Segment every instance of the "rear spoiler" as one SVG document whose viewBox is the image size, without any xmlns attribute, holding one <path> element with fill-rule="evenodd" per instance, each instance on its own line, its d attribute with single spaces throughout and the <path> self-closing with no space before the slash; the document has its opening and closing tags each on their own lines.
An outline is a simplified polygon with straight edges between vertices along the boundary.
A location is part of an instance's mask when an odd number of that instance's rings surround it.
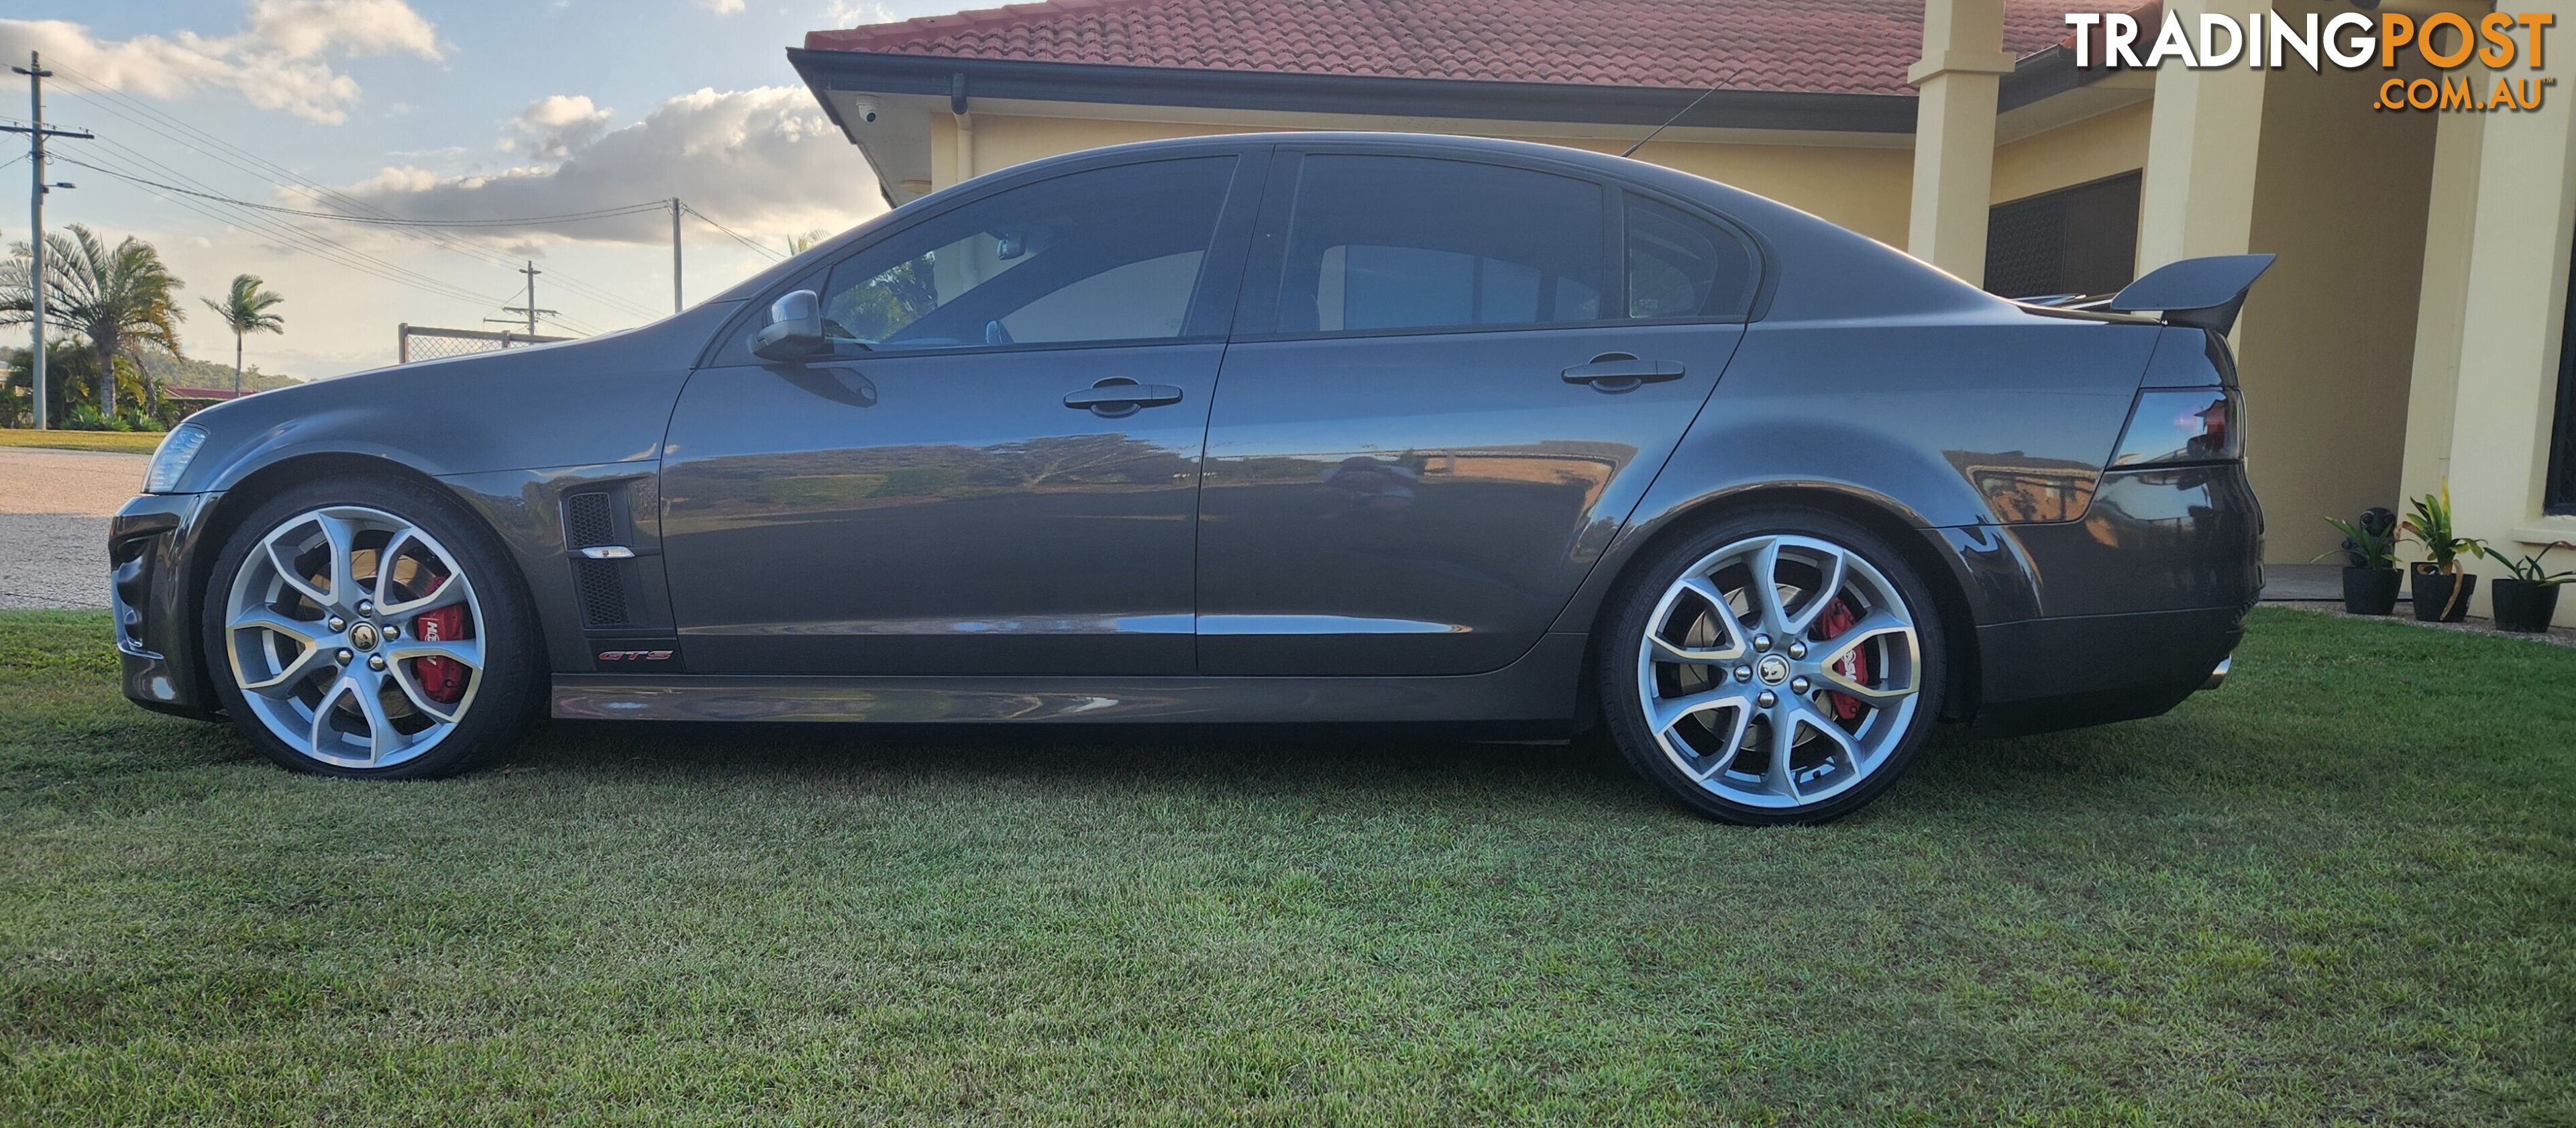
<svg viewBox="0 0 2576 1128">
<path fill-rule="evenodd" d="M 2224 336 L 2236 321 L 2251 285 L 2276 261 L 2272 254 L 2247 254 L 2186 259 L 2163 266 L 2134 281 L 2110 299 L 2105 308 L 2113 312 L 2157 311 L 2166 324 L 2203 328 Z"/>
</svg>

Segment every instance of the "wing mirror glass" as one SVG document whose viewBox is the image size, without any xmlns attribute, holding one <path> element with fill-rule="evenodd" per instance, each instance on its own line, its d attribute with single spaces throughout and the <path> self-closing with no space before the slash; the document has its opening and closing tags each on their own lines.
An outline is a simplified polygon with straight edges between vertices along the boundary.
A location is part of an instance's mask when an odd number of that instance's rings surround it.
<svg viewBox="0 0 2576 1128">
<path fill-rule="evenodd" d="M 777 361 L 803 360 L 828 351 L 819 296 L 812 290 L 796 290 L 781 296 L 770 308 L 769 323 L 756 333 L 751 352 L 763 359 Z"/>
</svg>

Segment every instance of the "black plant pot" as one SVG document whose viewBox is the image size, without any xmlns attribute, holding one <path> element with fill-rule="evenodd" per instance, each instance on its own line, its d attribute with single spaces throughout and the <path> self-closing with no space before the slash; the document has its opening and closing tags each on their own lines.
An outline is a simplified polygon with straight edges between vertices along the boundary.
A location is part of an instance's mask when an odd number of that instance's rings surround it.
<svg viewBox="0 0 2576 1128">
<path fill-rule="evenodd" d="M 2415 617 L 2421 622 L 2461 622 L 2465 616 L 2475 592 L 2478 576 L 2466 573 L 2454 575 L 2436 571 L 2416 570 L 2411 577 L 2411 591 Z"/>
<path fill-rule="evenodd" d="M 2560 585 L 2542 584 L 2509 578 L 2498 580 L 2491 593 L 2495 623 L 2499 629 L 2522 633 L 2541 633 L 2548 630 L 2556 610 Z"/>
<path fill-rule="evenodd" d="M 2345 611 L 2353 615 L 2385 616 L 2391 613 L 2401 588 L 2402 574 L 2393 568 L 2360 568 L 2348 567 L 2343 570 L 2343 595 Z"/>
</svg>

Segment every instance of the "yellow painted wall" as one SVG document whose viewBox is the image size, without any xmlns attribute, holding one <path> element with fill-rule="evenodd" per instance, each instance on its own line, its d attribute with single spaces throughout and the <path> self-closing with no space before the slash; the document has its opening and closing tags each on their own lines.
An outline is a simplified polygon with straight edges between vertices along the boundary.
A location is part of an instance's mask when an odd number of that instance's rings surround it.
<svg viewBox="0 0 2576 1128">
<path fill-rule="evenodd" d="M 1787 204 L 1901 249 L 1907 237 L 1911 188 L 1911 152 L 1904 149 L 1771 145 L 1719 145 L 1655 142 L 1639 150 L 1636 158 L 1721 182 Z M 1532 139 L 1615 154 L 1628 147 L 1621 142 Z"/>
<path fill-rule="evenodd" d="M 1710 178 L 1790 204 L 1893 245 L 1901 245 L 1906 233 L 1911 154 L 1906 150 L 1813 146 L 1657 142 L 1638 152 L 1639 158 Z M 1108 145 L 1165 138 L 1262 131 L 1263 127 L 980 114 L 972 115 L 974 168 L 979 174 L 1050 156 Z M 934 119 L 932 164 L 940 187 L 954 182 L 956 125 L 947 114 Z M 1532 137 L 1519 139 L 1613 153 L 1625 149 L 1624 141 Z"/>
<path fill-rule="evenodd" d="M 1720 144 L 1656 141 L 1639 150 L 1638 158 L 1709 178 L 1786 203 L 1899 247 L 1907 235 L 1912 156 L 1906 149 L 1779 144 Z M 1997 148 L 1993 200 L 1999 203 L 2139 168 L 2143 165 L 2150 107 L 2142 104 L 2105 113 Z M 980 174 L 1055 155 L 1114 144 L 1179 137 L 1263 131 L 1265 126 L 1112 120 L 980 113 L 972 115 L 973 171 Z M 931 130 L 934 183 L 941 188 L 956 182 L 956 123 L 949 114 L 935 114 Z M 1523 140 L 1615 153 L 1627 147 L 1625 141 L 1521 136 Z"/>
<path fill-rule="evenodd" d="M 2576 236 L 2576 112 L 2559 88 L 2551 90 L 2537 111 L 2485 114 L 2476 153 L 2463 155 L 2474 183 L 2448 199 L 2464 198 L 2472 214 L 2465 237 L 2470 241 L 2455 362 L 2449 373 L 2456 389 L 2446 467 L 2459 531 L 2517 557 L 2559 540 L 2576 542 L 2576 517 L 2543 515 L 2544 485 L 2568 295 L 2570 240 Z M 2551 13 L 2562 28 L 2576 19 L 2576 0 L 2528 0 L 2520 9 Z M 2576 627 L 2576 596 L 2561 594 L 2557 623 Z M 2476 562 L 2471 568 L 2491 579 L 2504 573 L 2496 562 Z M 2483 585 L 2471 613 L 2485 615 L 2492 605 Z M 2564 569 L 2569 554 L 2561 550 L 2548 563 Z"/>
<path fill-rule="evenodd" d="M 2070 123 L 2065 126 L 1998 146 L 1995 154 L 1991 202 L 1999 204 L 2144 168 L 2152 102 L 2143 102 Z"/>
<path fill-rule="evenodd" d="M 2237 343 L 2248 416 L 2249 471 L 2267 514 L 2267 557 L 2274 563 L 2303 563 L 2340 542 L 2322 518 L 2396 503 L 2400 484 L 2437 116 L 2430 114 L 2385 114 L 2370 109 L 2379 72 L 2313 72 L 2292 66 L 2269 74 L 2265 95 L 2249 249 L 2281 256 L 2247 303 Z"/>
</svg>

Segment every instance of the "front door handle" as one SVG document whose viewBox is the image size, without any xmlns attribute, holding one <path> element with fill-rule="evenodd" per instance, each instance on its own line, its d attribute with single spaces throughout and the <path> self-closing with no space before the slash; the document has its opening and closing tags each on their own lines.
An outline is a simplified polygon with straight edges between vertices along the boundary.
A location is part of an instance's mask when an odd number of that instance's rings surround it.
<svg viewBox="0 0 2576 1128">
<path fill-rule="evenodd" d="M 1129 378 L 1115 377 L 1101 381 L 1091 388 L 1070 393 L 1062 399 L 1067 408 L 1090 410 L 1104 417 L 1115 418 L 1132 414 L 1144 407 L 1165 405 L 1181 402 L 1184 391 L 1177 386 L 1140 384 Z"/>
<path fill-rule="evenodd" d="M 1627 353 L 1608 353 L 1596 357 L 1589 363 L 1564 369 L 1561 376 L 1567 383 L 1583 383 L 1605 392 L 1625 392 L 1646 383 L 1670 381 L 1682 377 L 1687 370 L 1679 362 L 1643 360 Z"/>
</svg>

